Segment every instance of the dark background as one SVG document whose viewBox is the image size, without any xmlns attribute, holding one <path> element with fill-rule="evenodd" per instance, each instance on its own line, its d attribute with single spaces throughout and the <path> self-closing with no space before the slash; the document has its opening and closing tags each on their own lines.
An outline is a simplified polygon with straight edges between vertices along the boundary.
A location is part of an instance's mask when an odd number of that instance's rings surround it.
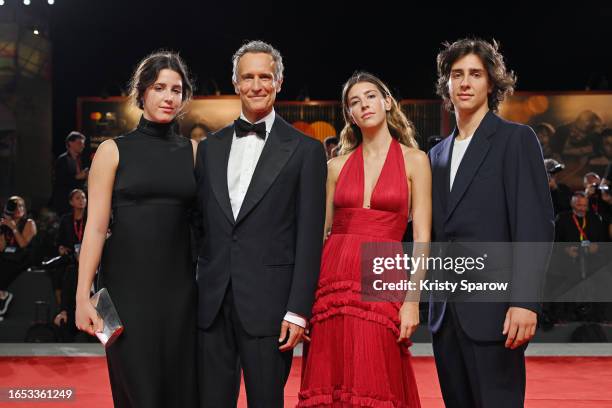
<svg viewBox="0 0 612 408">
<path fill-rule="evenodd" d="M 49 25 L 45 33 L 53 42 L 53 126 L 55 155 L 64 150 L 63 138 L 76 124 L 76 97 L 118 95 L 125 91 L 133 68 L 148 53 L 161 48 L 179 51 L 189 66 L 196 80 L 196 95 L 214 94 L 213 79 L 223 95 L 233 93 L 231 82 L 231 55 L 246 39 L 260 39 L 270 42 L 282 52 L 285 64 L 285 82 L 278 100 L 294 100 L 306 94 L 312 99 L 339 99 L 341 85 L 355 69 L 366 69 L 378 75 L 389 84 L 398 98 L 436 98 L 433 88 L 436 77 L 435 59 L 443 41 L 472 36 L 499 40 L 508 66 L 518 74 L 518 91 L 610 90 L 612 75 L 612 8 L 600 8 L 584 5 L 563 9 L 555 6 L 555 10 L 531 10 L 514 3 L 478 4 L 456 4 L 434 9 L 416 8 L 408 1 L 403 7 L 392 1 L 327 3 L 301 2 L 274 3 L 260 1 L 242 2 L 93 0 L 56 0 L 55 5 L 49 7 L 44 0 L 31 0 L 47 13 Z"/>
</svg>

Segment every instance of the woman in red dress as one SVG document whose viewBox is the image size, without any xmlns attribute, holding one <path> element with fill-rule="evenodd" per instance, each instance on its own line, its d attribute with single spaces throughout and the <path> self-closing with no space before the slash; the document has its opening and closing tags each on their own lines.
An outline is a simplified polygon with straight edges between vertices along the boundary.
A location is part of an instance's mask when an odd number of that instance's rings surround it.
<svg viewBox="0 0 612 408">
<path fill-rule="evenodd" d="M 362 297 L 361 262 L 361 245 L 368 242 L 399 243 L 404 235 L 409 218 L 413 220 L 414 242 L 426 245 L 430 240 L 431 216 L 431 172 L 427 155 L 417 148 L 413 126 L 404 115 L 386 85 L 373 75 L 361 72 L 353 75 L 344 86 L 342 96 L 343 111 L 346 124 L 340 136 L 341 155 L 328 162 L 326 240 L 323 251 L 320 276 L 311 321 L 311 342 L 305 364 L 298 407 L 419 407 L 420 403 L 409 351 L 410 337 L 419 323 L 418 299 L 410 298 L 402 302 L 384 301 L 364 301 Z"/>
</svg>

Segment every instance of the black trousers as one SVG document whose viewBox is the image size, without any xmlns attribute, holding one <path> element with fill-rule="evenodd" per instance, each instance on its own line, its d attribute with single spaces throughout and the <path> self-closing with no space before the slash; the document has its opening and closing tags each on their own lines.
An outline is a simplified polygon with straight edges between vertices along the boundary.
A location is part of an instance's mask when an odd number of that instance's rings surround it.
<svg viewBox="0 0 612 408">
<path fill-rule="evenodd" d="M 212 325 L 204 330 L 200 329 L 198 337 L 199 349 L 199 374 L 200 408 L 236 407 L 239 393 L 241 369 L 243 371 L 249 408 L 267 408 L 284 407 L 284 387 L 289 375 L 293 355 L 292 351 L 283 352 L 279 351 L 278 335 L 265 337 L 250 336 L 244 329 L 237 314 L 230 284 L 226 292 L 221 310 Z M 279 335 L 281 325 L 279 320 Z"/>
<path fill-rule="evenodd" d="M 9 259 L 9 256 L 0 253 L 0 290 L 6 291 L 16 278 L 26 269 L 27 263 L 22 260 L 17 260 Z"/>
<path fill-rule="evenodd" d="M 478 342 L 470 339 L 461 328 L 453 303 L 448 303 L 441 327 L 433 336 L 433 346 L 436 365 L 444 402 L 447 408 L 483 408 L 524 407 L 526 378 L 524 353 L 527 345 L 522 346 L 514 350 L 506 349 L 503 342 Z"/>
</svg>

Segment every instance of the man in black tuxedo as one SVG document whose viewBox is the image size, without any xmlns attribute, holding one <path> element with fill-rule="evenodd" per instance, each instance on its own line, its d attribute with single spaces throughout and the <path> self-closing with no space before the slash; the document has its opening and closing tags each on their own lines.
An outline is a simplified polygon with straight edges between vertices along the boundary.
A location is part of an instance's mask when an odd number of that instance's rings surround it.
<svg viewBox="0 0 612 408">
<path fill-rule="evenodd" d="M 503 120 L 494 113 L 502 99 L 513 90 L 515 78 L 512 72 L 507 72 L 497 44 L 480 40 L 464 39 L 445 46 L 438 56 L 438 94 L 443 97 L 446 107 L 454 112 L 457 126 L 453 133 L 429 151 L 433 180 L 433 238 L 438 242 L 553 242 L 554 216 L 541 149 L 536 136 L 530 127 Z M 527 343 L 535 334 L 540 295 L 549 254 L 548 244 L 517 247 L 500 265 L 510 274 L 511 290 L 506 300 L 494 303 L 438 301 L 430 303 L 429 325 L 433 335 L 433 344 L 438 374 L 446 407 L 522 407 L 524 403 L 525 383 L 525 368 L 524 353 Z"/>
<path fill-rule="evenodd" d="M 274 112 L 273 105 L 282 83 L 283 66 L 281 54 L 270 45 L 260 41 L 253 41 L 242 46 L 233 56 L 233 84 L 241 102 L 242 116 L 231 125 L 210 136 L 199 145 L 196 168 L 198 187 L 198 200 L 201 206 L 204 236 L 198 262 L 199 310 L 200 391 L 202 407 L 236 407 L 242 369 L 244 376 L 249 407 L 283 407 L 284 387 L 290 371 L 293 349 L 305 335 L 306 320 L 310 315 L 319 273 L 325 209 L 326 160 L 323 145 L 295 129 Z"/>
</svg>

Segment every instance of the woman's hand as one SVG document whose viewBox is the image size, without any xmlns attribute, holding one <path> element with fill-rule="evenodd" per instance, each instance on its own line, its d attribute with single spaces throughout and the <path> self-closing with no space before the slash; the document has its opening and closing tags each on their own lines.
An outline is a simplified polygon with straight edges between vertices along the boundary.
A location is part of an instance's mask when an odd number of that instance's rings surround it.
<svg viewBox="0 0 612 408">
<path fill-rule="evenodd" d="M 93 336 L 97 332 L 102 332 L 103 328 L 103 321 L 98 315 L 95 309 L 88 299 L 77 301 L 75 317 L 75 322 L 78 329 L 87 333 Z"/>
<path fill-rule="evenodd" d="M 400 335 L 396 342 L 401 342 L 410 339 L 410 338 L 417 328 L 419 324 L 419 302 L 404 302 L 399 312 L 400 326 Z"/>
<path fill-rule="evenodd" d="M 1 219 L 0 217 L 0 224 L 3 225 L 7 226 L 9 228 L 13 231 L 17 230 L 17 226 L 14 220 L 10 218 L 6 217 L 2 217 Z"/>
</svg>

